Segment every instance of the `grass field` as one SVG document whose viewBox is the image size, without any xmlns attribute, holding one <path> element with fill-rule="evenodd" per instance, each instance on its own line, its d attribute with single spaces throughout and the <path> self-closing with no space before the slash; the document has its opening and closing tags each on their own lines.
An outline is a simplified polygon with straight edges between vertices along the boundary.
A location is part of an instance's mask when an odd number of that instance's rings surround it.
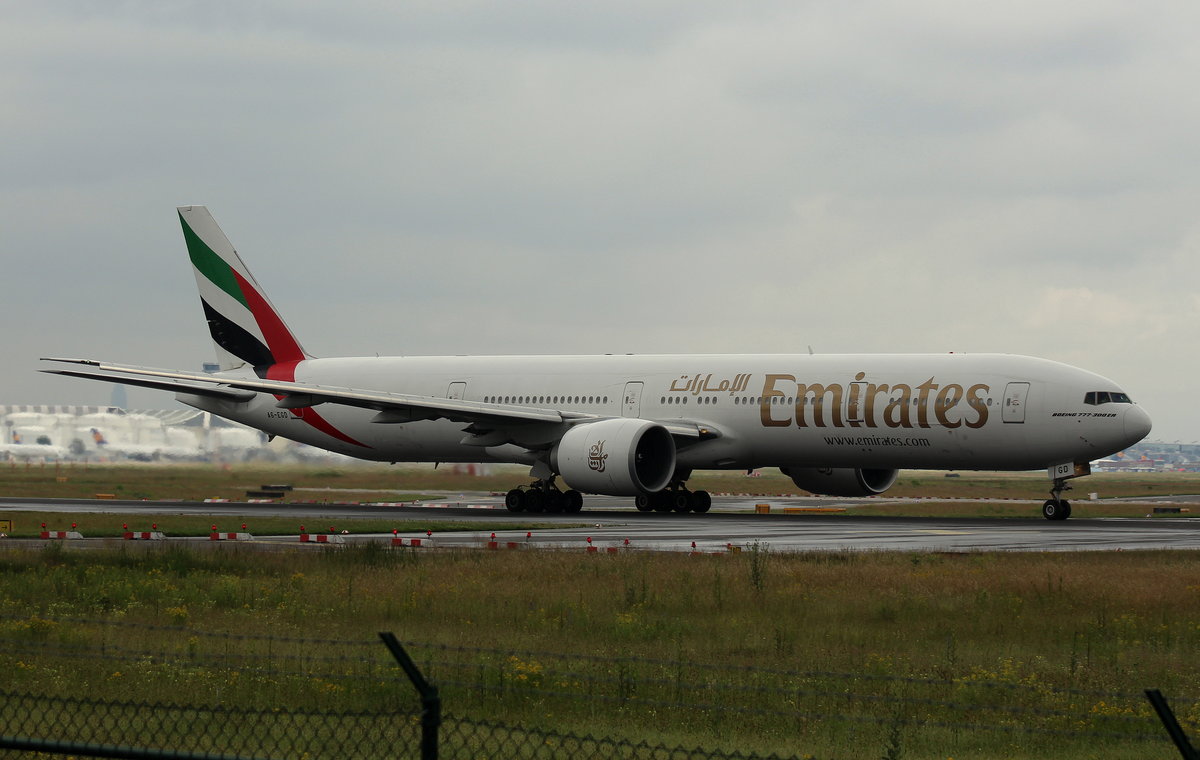
<svg viewBox="0 0 1200 760">
<path fill-rule="evenodd" d="M 699 557 L 644 553 L 593 556 L 571 553 L 393 552 L 374 546 L 313 553 L 207 552 L 177 548 L 145 552 L 67 550 L 59 546 L 0 553 L 0 639 L 10 652 L 33 640 L 150 652 L 187 652 L 204 636 L 171 629 L 123 628 L 118 639 L 74 618 L 189 628 L 196 631 L 370 642 L 379 630 L 394 630 L 443 681 L 447 712 L 561 730 L 705 746 L 830 757 L 878 757 L 902 748 L 904 757 L 1141 757 L 1159 744 L 1102 738 L 1113 720 L 1140 719 L 1143 732 L 1154 727 L 1139 690 L 1157 686 L 1174 699 L 1190 731 L 1200 724 L 1200 674 L 1200 592 L 1195 555 L 1177 552 L 940 555 L 877 553 L 783 555 L 764 552 Z M 8 686 L 98 696 L 135 694 L 146 700 L 249 701 L 301 708 L 342 699 L 358 706 L 375 692 L 326 678 L 327 688 L 280 677 L 257 680 L 220 661 L 222 644 L 203 667 L 155 667 L 163 658 L 138 657 L 130 664 L 57 662 L 19 656 Z M 610 682 L 624 684 L 626 699 L 599 702 L 546 696 Z M 671 707 L 704 689 L 705 709 Z M 773 714 L 790 710 L 823 717 L 798 721 Z M 615 657 L 605 662 L 571 659 L 573 655 Z M 631 695 L 659 706 L 640 709 Z"/>
<path fill-rule="evenodd" d="M 4 678 L 7 688 L 104 698 L 191 699 L 203 704 L 357 708 L 396 698 L 373 677 L 358 678 L 353 660 L 288 672 L 299 639 L 322 639 L 303 657 L 334 657 L 340 644 L 361 652 L 380 630 L 395 630 L 443 688 L 448 713 L 542 728 L 684 745 L 824 758 L 1170 757 L 1140 689 L 1163 688 L 1192 733 L 1200 726 L 1200 569 L 1190 551 L 1026 554 L 774 553 L 759 549 L 722 557 L 639 553 L 599 556 L 560 552 L 393 551 L 377 545 L 311 552 L 257 552 L 244 546 L 216 553 L 176 546 L 76 551 L 66 547 L 19 548 L 0 546 L 0 642 L 15 663 Z M 438 472 L 374 467 L 311 472 L 294 468 L 0 466 L 0 496 L 81 496 L 112 492 L 126 498 L 238 498 L 265 483 L 290 483 L 298 500 L 332 487 L 337 500 L 397 500 L 380 492 L 411 494 L 464 490 L 498 490 L 525 481 L 519 472 L 481 479 Z M 1031 516 L 1031 504 L 946 501 L 961 498 L 1039 498 L 1046 482 L 1040 475 L 968 476 L 905 472 L 895 493 L 944 499 L 864 506 L 860 513 Z M 1092 476 L 1079 490 L 1126 496 L 1200 493 L 1195 475 Z M 787 493 L 779 478 L 725 474 L 702 484 L 714 491 Z M 116 532 L 128 516 L 81 513 L 73 517 L 86 532 Z M 234 654 L 234 641 L 248 641 L 257 656 L 281 660 L 257 677 Z M 154 517 L 173 535 L 208 532 L 210 518 Z M 294 532 L 297 520 L 255 518 L 252 533 Z M 363 521 L 349 526 L 353 532 L 425 529 L 426 525 Z M 42 645 L 57 651 L 103 652 L 106 658 L 45 656 Z M 1122 507 L 1076 500 L 1077 513 Z M 40 522 L 38 513 L 17 515 L 18 525 Z M 388 658 L 372 656 L 371 675 Z"/>
<path fill-rule="evenodd" d="M 315 467 L 274 465 L 110 464 L 27 464 L 14 461 L 0 464 L 0 496 L 31 497 L 91 498 L 100 493 L 123 499 L 167 499 L 202 500 L 206 498 L 245 499 L 246 491 L 281 482 L 295 487 L 286 500 L 323 501 L 404 501 L 432 493 L 505 490 L 530 482 L 524 467 L 497 467 L 495 475 L 469 476 L 456 473 L 449 468 L 399 467 L 366 464 L 341 467 Z M 905 471 L 883 498 L 921 498 L 1045 499 L 1050 483 L 1044 473 L 962 473 L 952 478 L 941 472 Z M 1135 496 L 1200 495 L 1200 473 L 1099 473 L 1073 482 L 1077 489 L 1067 495 L 1078 504 L 1094 491 L 1101 499 Z M 742 472 L 701 472 L 689 480 L 688 487 L 720 493 L 804 494 L 776 470 L 764 470 L 760 477 L 748 477 Z"/>
</svg>

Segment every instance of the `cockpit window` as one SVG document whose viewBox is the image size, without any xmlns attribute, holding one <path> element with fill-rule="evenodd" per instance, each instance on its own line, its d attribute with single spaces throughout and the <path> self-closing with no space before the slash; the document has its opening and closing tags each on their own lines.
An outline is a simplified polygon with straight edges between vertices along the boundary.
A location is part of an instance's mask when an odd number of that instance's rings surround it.
<svg viewBox="0 0 1200 760">
<path fill-rule="evenodd" d="M 1132 402 L 1128 395 L 1122 392 L 1091 391 L 1086 393 L 1084 403 L 1090 405 L 1098 405 L 1110 403 L 1123 403 L 1128 404 Z"/>
</svg>

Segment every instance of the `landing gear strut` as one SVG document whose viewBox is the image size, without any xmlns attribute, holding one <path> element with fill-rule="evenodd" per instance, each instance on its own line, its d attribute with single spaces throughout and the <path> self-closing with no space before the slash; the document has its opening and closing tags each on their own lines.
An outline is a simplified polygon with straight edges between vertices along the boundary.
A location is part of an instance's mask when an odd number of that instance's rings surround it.
<svg viewBox="0 0 1200 760">
<path fill-rule="evenodd" d="M 1050 493 L 1052 497 L 1045 501 L 1042 507 L 1042 514 L 1046 519 L 1059 521 L 1069 519 L 1071 512 L 1070 502 L 1061 498 L 1062 491 L 1071 490 L 1071 486 L 1067 484 L 1067 477 L 1055 477 Z"/>
<path fill-rule="evenodd" d="M 535 481 L 527 488 L 515 488 L 506 493 L 505 506 L 511 512 L 522 512 L 577 513 L 581 511 L 583 503 L 582 494 L 577 490 L 560 491 L 554 483 L 554 476 L 548 479 Z"/>
</svg>

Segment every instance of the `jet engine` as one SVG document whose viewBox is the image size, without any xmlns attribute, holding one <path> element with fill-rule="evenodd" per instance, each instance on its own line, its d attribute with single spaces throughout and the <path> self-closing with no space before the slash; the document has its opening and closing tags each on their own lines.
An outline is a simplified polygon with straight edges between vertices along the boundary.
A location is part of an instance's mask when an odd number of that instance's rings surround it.
<svg viewBox="0 0 1200 760">
<path fill-rule="evenodd" d="M 790 477 L 797 487 L 816 495 L 856 497 L 881 494 L 893 485 L 898 475 L 898 469 L 836 468 L 781 468 L 784 474 Z"/>
<path fill-rule="evenodd" d="M 674 441 L 666 429 L 649 421 L 631 418 L 619 418 L 581 424 L 572 427 L 560 440 L 551 453 L 551 465 L 569 487 L 582 492 L 619 496 L 633 496 L 660 491 L 668 484 L 675 470 L 676 452 Z"/>
</svg>

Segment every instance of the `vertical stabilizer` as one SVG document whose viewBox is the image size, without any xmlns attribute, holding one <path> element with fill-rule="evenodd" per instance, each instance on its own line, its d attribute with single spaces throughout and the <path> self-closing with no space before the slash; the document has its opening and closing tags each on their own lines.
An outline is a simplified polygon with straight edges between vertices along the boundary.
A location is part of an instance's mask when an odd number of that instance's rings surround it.
<svg viewBox="0 0 1200 760">
<path fill-rule="evenodd" d="M 303 361 L 307 356 L 292 333 L 268 299 L 206 207 L 202 206 L 182 206 L 177 208 L 206 318 L 222 371 L 245 366 L 260 368 Z"/>
</svg>

